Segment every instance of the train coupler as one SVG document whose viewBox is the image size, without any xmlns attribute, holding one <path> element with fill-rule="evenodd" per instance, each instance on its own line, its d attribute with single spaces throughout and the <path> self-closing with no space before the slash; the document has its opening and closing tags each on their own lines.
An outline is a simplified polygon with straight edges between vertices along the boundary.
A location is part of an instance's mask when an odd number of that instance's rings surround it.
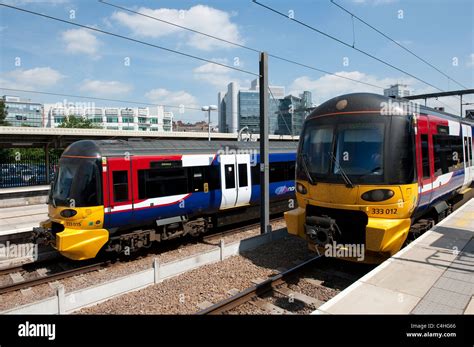
<svg viewBox="0 0 474 347">
<path fill-rule="evenodd" d="M 327 244 L 332 244 L 335 239 L 336 234 L 340 236 L 341 232 L 335 220 L 329 217 L 324 215 L 325 216 L 312 216 L 306 218 L 305 228 L 305 232 L 309 239 L 315 243 L 320 246 L 324 246 Z"/>
<path fill-rule="evenodd" d="M 53 236 L 52 235 L 51 229 L 42 227 L 34 227 L 30 238 L 29 239 L 33 244 L 42 245 L 50 245 L 54 244 L 55 241 Z"/>
</svg>

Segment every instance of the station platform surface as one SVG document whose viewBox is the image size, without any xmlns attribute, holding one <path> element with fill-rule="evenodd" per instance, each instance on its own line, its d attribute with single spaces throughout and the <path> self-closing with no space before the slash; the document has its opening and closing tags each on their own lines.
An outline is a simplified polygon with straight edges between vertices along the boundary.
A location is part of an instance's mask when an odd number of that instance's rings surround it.
<svg viewBox="0 0 474 347">
<path fill-rule="evenodd" d="M 21 206 L 4 208 L 0 208 L 0 237 L 19 233 L 31 231 L 33 227 L 39 226 L 39 222 L 47 219 L 47 214 L 48 206 L 45 204 L 36 204 L 38 205 Z"/>
<path fill-rule="evenodd" d="M 399 252 L 314 311 L 313 314 L 474 314 L 474 199 L 472 199 Z"/>
<path fill-rule="evenodd" d="M 25 206 L 41 204 L 45 204 L 47 200 L 50 186 L 46 185 L 40 185 L 38 186 L 12 187 L 10 188 L 0 188 L 0 209 L 1 209 L 19 206 Z"/>
</svg>

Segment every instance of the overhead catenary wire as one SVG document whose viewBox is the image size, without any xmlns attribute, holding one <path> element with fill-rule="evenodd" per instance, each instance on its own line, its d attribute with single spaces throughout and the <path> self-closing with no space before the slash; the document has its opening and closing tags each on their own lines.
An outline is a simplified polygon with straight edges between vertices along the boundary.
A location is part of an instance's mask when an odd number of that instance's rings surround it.
<svg viewBox="0 0 474 347">
<path fill-rule="evenodd" d="M 447 78 L 463 88 L 467 89 L 469 88 L 457 81 L 453 78 L 417 54 L 413 52 L 413 51 L 406 47 L 396 40 L 392 38 L 366 21 L 344 7 L 333 0 L 330 0 L 332 4 L 338 7 L 347 13 L 351 16 L 352 20 L 355 18 L 384 37 L 415 57 L 437 71 Z"/>
<path fill-rule="evenodd" d="M 195 33 L 210 38 L 244 49 L 258 53 L 259 53 L 263 50 L 261 50 L 251 47 L 225 39 L 191 28 L 175 23 L 153 16 L 137 11 L 103 0 L 99 0 L 100 3 L 125 11 L 151 19 Z M 268 56 L 273 58 L 316 71 L 354 82 L 380 89 L 384 89 L 384 87 L 345 76 L 335 73 L 331 72 L 289 59 L 272 53 L 268 53 Z"/>
<path fill-rule="evenodd" d="M 345 46 L 353 49 L 357 51 L 398 71 L 419 81 L 440 91 L 445 91 L 438 87 L 416 76 L 411 73 L 396 66 L 382 59 L 375 56 L 374 55 L 349 44 L 334 36 L 320 30 L 310 25 L 292 17 L 275 9 L 256 0 L 252 0 L 255 4 L 260 6 L 266 9 L 283 17 L 301 25 L 326 37 L 335 41 Z"/>
<path fill-rule="evenodd" d="M 104 30 L 81 24 L 70 21 L 52 16 L 6 4 L 0 2 L 0 5 L 8 8 L 42 17 L 48 19 L 68 24 L 86 29 L 119 38 L 144 45 L 166 51 L 183 56 L 197 60 L 202 61 L 237 71 L 259 77 L 259 74 L 232 66 L 228 65 L 187 53 L 172 49 L 147 42 L 122 35 Z"/>
</svg>

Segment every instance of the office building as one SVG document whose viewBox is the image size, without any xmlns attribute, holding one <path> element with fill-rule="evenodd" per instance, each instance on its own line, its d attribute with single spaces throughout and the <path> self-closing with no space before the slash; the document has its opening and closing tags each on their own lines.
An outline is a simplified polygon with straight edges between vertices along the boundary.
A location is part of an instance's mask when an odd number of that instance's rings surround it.
<svg viewBox="0 0 474 347">
<path fill-rule="evenodd" d="M 15 96 L 10 96 L 4 95 L 2 99 L 5 105 L 5 111 L 7 112 L 7 116 L 4 120 L 11 126 L 17 126 L 40 127 L 44 126 L 43 113 L 43 106 L 39 103 L 33 102 L 29 99 L 22 98 Z"/>
</svg>

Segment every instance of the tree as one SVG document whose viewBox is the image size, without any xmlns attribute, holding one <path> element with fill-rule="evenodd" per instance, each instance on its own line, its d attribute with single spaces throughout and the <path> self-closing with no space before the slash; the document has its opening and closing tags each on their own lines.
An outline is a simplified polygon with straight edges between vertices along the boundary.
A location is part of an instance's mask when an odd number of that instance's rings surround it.
<svg viewBox="0 0 474 347">
<path fill-rule="evenodd" d="M 78 116 L 70 115 L 57 127 L 62 128 L 89 128 L 93 129 L 94 128 L 98 128 L 91 120 L 84 117 Z"/>
<path fill-rule="evenodd" d="M 6 120 L 8 113 L 6 109 L 4 100 L 0 100 L 0 126 L 6 126 L 10 125 Z"/>
</svg>

